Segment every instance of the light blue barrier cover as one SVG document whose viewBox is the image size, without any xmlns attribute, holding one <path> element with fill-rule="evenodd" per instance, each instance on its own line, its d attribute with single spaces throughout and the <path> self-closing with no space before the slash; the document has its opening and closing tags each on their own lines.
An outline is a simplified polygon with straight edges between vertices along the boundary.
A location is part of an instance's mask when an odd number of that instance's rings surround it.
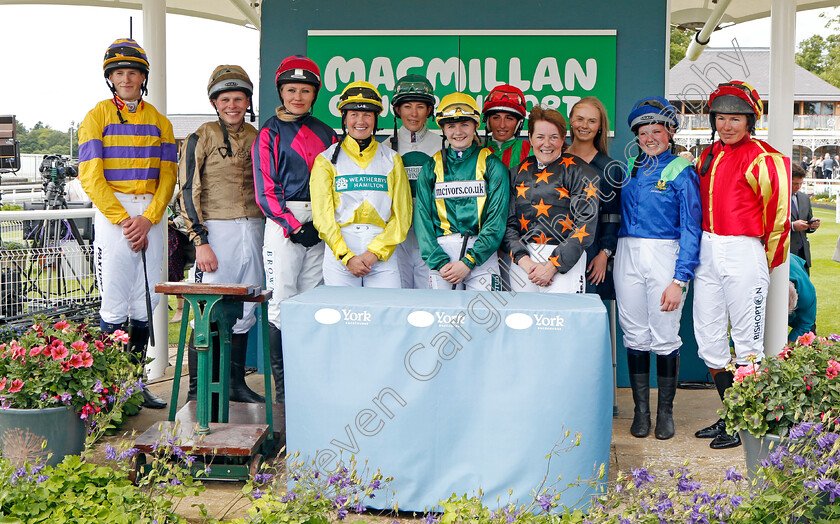
<svg viewBox="0 0 840 524">
<path fill-rule="evenodd" d="M 432 510 L 453 493 L 474 495 L 481 487 L 487 505 L 495 508 L 497 496 L 505 504 L 513 487 L 513 500 L 527 501 L 546 474 L 546 456 L 567 430 L 582 433 L 580 446 L 552 458 L 547 486 L 562 475 L 562 487 L 578 478 L 591 479 L 601 464 L 608 464 L 612 426 L 612 376 L 607 313 L 598 296 L 522 293 L 341 288 L 319 287 L 282 303 L 286 404 L 287 450 L 315 460 L 322 472 L 332 470 L 351 455 L 394 479 L 390 486 L 402 511 Z M 562 504 L 576 505 L 589 491 L 583 486 L 564 492 Z M 375 508 L 390 508 L 392 501 L 379 494 L 369 505 Z"/>
</svg>

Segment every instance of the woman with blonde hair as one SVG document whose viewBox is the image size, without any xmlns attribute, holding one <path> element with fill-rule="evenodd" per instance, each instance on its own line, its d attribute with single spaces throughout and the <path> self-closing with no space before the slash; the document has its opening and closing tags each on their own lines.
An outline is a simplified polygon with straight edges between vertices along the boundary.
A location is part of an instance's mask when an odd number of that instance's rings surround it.
<svg viewBox="0 0 840 524">
<path fill-rule="evenodd" d="M 599 194 L 598 227 L 591 244 L 587 249 L 587 293 L 597 293 L 605 300 L 615 300 L 615 292 L 612 275 L 613 258 L 617 245 L 617 236 L 620 220 L 620 195 L 623 172 L 618 163 L 608 156 L 608 139 L 609 123 L 607 111 L 602 102 L 595 97 L 585 97 L 573 105 L 570 115 L 570 125 L 572 137 L 572 145 L 566 151 L 583 159 L 600 174 Z"/>
</svg>

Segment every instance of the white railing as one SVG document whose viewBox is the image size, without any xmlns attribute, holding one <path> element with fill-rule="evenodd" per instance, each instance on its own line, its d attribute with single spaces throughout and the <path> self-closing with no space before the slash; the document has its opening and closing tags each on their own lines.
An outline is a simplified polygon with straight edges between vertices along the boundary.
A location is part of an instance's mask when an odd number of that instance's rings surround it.
<svg viewBox="0 0 840 524">
<path fill-rule="evenodd" d="M 840 199 L 840 179 L 829 179 L 805 178 L 801 191 L 803 191 L 811 196 L 825 194 L 835 198 L 835 219 L 836 223 L 840 223 L 840 207 L 837 203 Z"/>
<path fill-rule="evenodd" d="M 78 312 L 98 310 L 99 294 L 94 277 L 92 245 L 89 240 L 93 208 L 40 211 L 0 211 L 0 292 L 0 322 L 12 322 L 18 319 L 40 313 L 51 315 L 62 313 L 72 315 Z"/>
<path fill-rule="evenodd" d="M 830 115 L 793 115 L 793 130 L 812 130 L 833 131 L 840 130 L 840 116 Z M 679 117 L 680 130 L 703 129 L 710 129 L 709 114 L 681 114 Z M 756 124 L 757 129 L 767 129 L 767 116 L 765 115 Z"/>
</svg>

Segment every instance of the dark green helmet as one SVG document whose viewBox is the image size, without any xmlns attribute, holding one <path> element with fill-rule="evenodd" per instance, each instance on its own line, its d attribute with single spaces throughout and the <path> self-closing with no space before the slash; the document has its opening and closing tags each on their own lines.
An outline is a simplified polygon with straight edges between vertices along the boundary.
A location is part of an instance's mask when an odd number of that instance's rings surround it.
<svg viewBox="0 0 840 524">
<path fill-rule="evenodd" d="M 391 102 L 393 108 L 397 108 L 400 104 L 413 101 L 423 102 L 433 108 L 435 105 L 435 100 L 432 85 L 426 77 L 416 74 L 408 74 L 398 80 L 395 86 Z"/>
</svg>

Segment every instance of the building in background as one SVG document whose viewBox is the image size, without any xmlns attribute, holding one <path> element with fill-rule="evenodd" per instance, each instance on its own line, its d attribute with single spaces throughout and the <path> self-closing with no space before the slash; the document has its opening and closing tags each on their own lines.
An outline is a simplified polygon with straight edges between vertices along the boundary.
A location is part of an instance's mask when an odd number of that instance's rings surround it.
<svg viewBox="0 0 840 524">
<path fill-rule="evenodd" d="M 718 83 L 730 80 L 743 80 L 755 87 L 764 102 L 764 116 L 756 123 L 757 137 L 767 141 L 767 114 L 774 109 L 768 106 L 770 79 L 770 48 L 707 48 L 695 63 L 684 58 L 670 70 L 668 99 L 680 110 L 680 128 L 675 137 L 675 142 L 696 155 L 712 141 L 707 102 L 710 93 Z M 793 161 L 799 163 L 805 155 L 810 160 L 815 156 L 821 157 L 828 152 L 832 157 L 840 152 L 840 90 L 798 65 L 794 65 Z"/>
</svg>

